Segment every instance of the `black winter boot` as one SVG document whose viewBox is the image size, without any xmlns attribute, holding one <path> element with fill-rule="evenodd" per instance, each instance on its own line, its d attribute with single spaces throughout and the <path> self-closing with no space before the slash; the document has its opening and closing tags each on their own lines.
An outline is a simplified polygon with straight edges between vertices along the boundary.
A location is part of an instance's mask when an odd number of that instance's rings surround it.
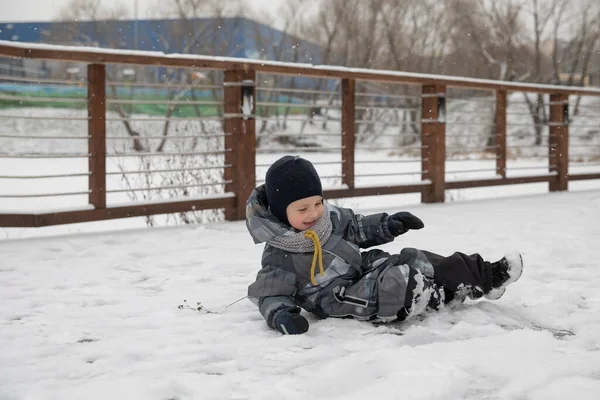
<svg viewBox="0 0 600 400">
<path fill-rule="evenodd" d="M 521 254 L 516 252 L 508 252 L 503 258 L 496 262 L 490 264 L 492 276 L 492 288 L 489 292 L 485 294 L 486 299 L 496 300 L 502 297 L 505 292 L 508 285 L 518 280 L 522 274 L 523 268 L 523 263 Z"/>
</svg>

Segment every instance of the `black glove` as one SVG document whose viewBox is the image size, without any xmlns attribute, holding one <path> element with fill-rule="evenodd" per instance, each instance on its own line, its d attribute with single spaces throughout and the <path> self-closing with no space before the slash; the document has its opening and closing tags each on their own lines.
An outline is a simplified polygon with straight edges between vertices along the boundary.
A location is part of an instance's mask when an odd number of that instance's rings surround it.
<svg viewBox="0 0 600 400">
<path fill-rule="evenodd" d="M 302 334 L 308 331 L 309 327 L 309 323 L 303 316 L 299 314 L 300 310 L 298 309 L 296 310 L 285 310 L 279 311 L 276 315 L 274 319 L 274 324 L 276 329 L 280 332 L 284 334 L 288 334 L 293 335 L 298 334 Z"/>
<path fill-rule="evenodd" d="M 409 212 L 398 212 L 388 217 L 388 228 L 390 232 L 393 236 L 397 236 L 405 233 L 412 228 L 414 230 L 423 228 L 424 226 L 423 222 L 420 219 Z"/>
</svg>

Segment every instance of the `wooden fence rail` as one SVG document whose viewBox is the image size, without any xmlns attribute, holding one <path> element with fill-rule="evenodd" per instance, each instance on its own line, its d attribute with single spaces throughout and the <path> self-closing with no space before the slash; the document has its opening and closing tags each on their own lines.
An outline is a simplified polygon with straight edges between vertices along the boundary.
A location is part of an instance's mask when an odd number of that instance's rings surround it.
<svg viewBox="0 0 600 400">
<path fill-rule="evenodd" d="M 230 58 L 134 52 L 5 42 L 0 41 L 0 56 L 52 60 L 87 62 L 89 177 L 89 209 L 47 213 L 0 213 L 0 227 L 34 227 L 210 209 L 225 209 L 226 220 L 244 220 L 245 202 L 256 182 L 256 142 L 254 108 L 245 116 L 243 108 L 243 94 L 248 95 L 248 82 L 256 82 L 256 73 L 267 73 L 311 77 L 323 77 L 341 80 L 341 121 L 342 135 L 341 154 L 342 188 L 326 190 L 325 197 L 333 198 L 409 193 L 420 193 L 424 203 L 444 202 L 445 190 L 542 182 L 548 182 L 550 191 L 567 190 L 569 180 L 600 179 L 600 173 L 569 174 L 569 117 L 568 112 L 569 96 L 600 96 L 600 89 L 530 84 L 386 71 L 325 67 Z M 106 64 L 128 64 L 223 70 L 225 150 L 225 164 L 232 166 L 224 170 L 226 184 L 225 194 L 197 199 L 183 198 L 172 201 L 114 207 L 107 207 L 106 194 Z M 417 85 L 421 85 L 421 182 L 403 185 L 370 187 L 357 187 L 355 183 L 355 115 L 356 111 L 355 96 L 357 81 L 375 81 Z M 446 144 L 446 94 L 449 88 L 466 88 L 494 91 L 496 96 L 495 127 L 496 178 L 463 180 L 447 182 L 445 178 Z M 507 94 L 511 92 L 526 92 L 548 94 L 550 98 L 550 130 L 548 150 L 549 160 L 548 173 L 532 176 L 506 178 L 507 145 Z M 250 95 L 255 98 L 255 87 L 250 85 Z"/>
</svg>

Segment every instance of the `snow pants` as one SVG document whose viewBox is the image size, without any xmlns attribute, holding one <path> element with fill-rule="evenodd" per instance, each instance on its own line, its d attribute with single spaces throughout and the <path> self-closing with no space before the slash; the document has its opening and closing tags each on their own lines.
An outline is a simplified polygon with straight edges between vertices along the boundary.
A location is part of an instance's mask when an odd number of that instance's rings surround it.
<svg viewBox="0 0 600 400">
<path fill-rule="evenodd" d="M 475 299 L 481 297 L 492 289 L 492 282 L 491 265 L 477 253 L 469 255 L 460 252 L 456 252 L 449 256 L 444 256 L 428 251 L 411 248 L 405 248 L 399 254 L 393 255 L 377 250 L 363 253 L 363 264 L 377 265 L 379 260 L 385 258 L 388 265 L 404 265 L 410 267 L 410 273 L 405 292 L 404 307 L 396 314 L 401 321 L 411 315 L 418 314 L 426 310 L 438 310 L 451 301 L 455 299 L 462 301 L 467 297 Z"/>
</svg>

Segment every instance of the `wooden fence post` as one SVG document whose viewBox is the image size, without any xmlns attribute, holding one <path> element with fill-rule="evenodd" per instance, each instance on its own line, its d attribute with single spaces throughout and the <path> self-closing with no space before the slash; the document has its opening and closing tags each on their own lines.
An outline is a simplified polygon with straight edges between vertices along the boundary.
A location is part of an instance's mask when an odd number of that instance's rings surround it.
<svg viewBox="0 0 600 400">
<path fill-rule="evenodd" d="M 569 136 L 569 96 L 566 94 L 550 94 L 550 101 L 549 143 L 549 171 L 558 173 L 556 180 L 549 183 L 549 191 L 557 191 L 568 190 Z"/>
<path fill-rule="evenodd" d="M 88 133 L 89 173 L 88 187 L 90 191 L 89 196 L 89 203 L 93 205 L 96 209 L 102 209 L 106 208 L 106 112 L 105 65 L 101 64 L 90 64 L 87 66 L 88 94 Z"/>
<path fill-rule="evenodd" d="M 501 176 L 506 179 L 507 142 L 507 92 L 504 90 L 498 90 L 496 93 L 496 141 L 495 139 L 496 147 L 496 174 Z"/>
<path fill-rule="evenodd" d="M 346 184 L 349 189 L 354 189 L 355 185 L 355 174 L 354 170 L 355 164 L 355 79 L 342 79 L 342 141 L 342 184 Z"/>
<path fill-rule="evenodd" d="M 245 208 L 246 202 L 256 184 L 255 165 L 256 149 L 255 120 L 254 116 L 255 112 L 256 94 L 255 88 L 256 74 L 254 70 L 225 70 L 224 75 L 224 110 L 225 150 L 225 165 L 231 165 L 231 168 L 226 168 L 224 172 L 224 180 L 233 182 L 225 186 L 225 191 L 235 193 L 234 205 L 225 209 L 225 220 L 245 220 Z M 252 100 L 249 111 L 250 115 L 243 116 L 243 91 L 251 95 Z"/>
<path fill-rule="evenodd" d="M 445 140 L 445 124 L 446 104 L 445 100 L 446 86 L 437 84 L 431 84 L 422 86 L 422 112 L 421 131 L 423 148 L 421 153 L 422 159 L 422 180 L 431 180 L 432 184 L 427 190 L 422 193 L 422 202 L 427 203 L 444 202 L 445 192 L 445 155 L 446 151 Z"/>
</svg>

